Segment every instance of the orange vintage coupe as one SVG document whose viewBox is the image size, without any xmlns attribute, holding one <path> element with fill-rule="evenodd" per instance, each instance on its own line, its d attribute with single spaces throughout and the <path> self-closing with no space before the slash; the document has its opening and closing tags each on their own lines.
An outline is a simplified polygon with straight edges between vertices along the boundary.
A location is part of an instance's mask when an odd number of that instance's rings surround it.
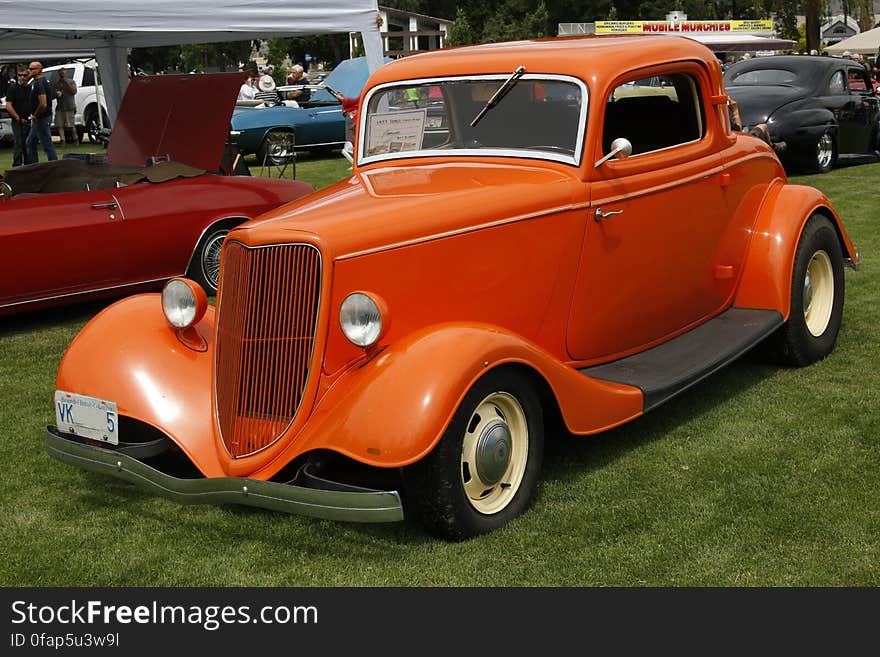
<svg viewBox="0 0 880 657">
<path fill-rule="evenodd" d="M 48 428 L 47 449 L 61 461 L 124 479 L 181 502 L 238 503 L 326 518 L 366 522 L 399 520 L 410 510 L 434 533 L 456 541 L 498 528 L 525 510 L 537 491 L 546 425 L 558 417 L 572 434 L 592 435 L 640 417 L 762 342 L 784 365 L 807 366 L 832 352 L 841 323 L 845 266 L 858 267 L 857 253 L 829 199 L 811 187 L 790 184 L 772 148 L 755 137 L 732 132 L 719 63 L 706 47 L 684 37 L 616 36 L 483 45 L 413 56 L 384 66 L 370 78 L 363 92 L 352 176 L 322 191 L 272 211 L 231 231 L 224 243 L 217 307 L 208 306 L 204 291 L 190 279 L 174 278 L 161 292 L 122 300 L 97 315 L 72 342 L 59 368 L 55 398 L 57 424 Z"/>
</svg>

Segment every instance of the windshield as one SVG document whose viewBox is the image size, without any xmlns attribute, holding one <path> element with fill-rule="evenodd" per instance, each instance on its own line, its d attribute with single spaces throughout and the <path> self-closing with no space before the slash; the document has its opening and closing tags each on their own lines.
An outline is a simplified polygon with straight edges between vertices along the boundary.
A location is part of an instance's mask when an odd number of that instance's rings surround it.
<svg viewBox="0 0 880 657">
<path fill-rule="evenodd" d="M 375 89 L 368 97 L 361 138 L 360 163 L 398 157 L 452 155 L 495 155 L 547 159 L 574 164 L 579 163 L 586 106 L 586 88 L 578 81 L 556 77 L 523 76 L 475 126 L 469 125 L 509 76 L 487 76 L 478 78 L 457 78 L 392 84 Z"/>
<path fill-rule="evenodd" d="M 769 85 L 788 85 L 793 84 L 797 81 L 798 77 L 795 72 L 785 69 L 769 68 L 767 69 L 757 69 L 745 71 L 741 73 L 732 73 L 729 78 L 725 83 L 728 86 Z"/>
</svg>

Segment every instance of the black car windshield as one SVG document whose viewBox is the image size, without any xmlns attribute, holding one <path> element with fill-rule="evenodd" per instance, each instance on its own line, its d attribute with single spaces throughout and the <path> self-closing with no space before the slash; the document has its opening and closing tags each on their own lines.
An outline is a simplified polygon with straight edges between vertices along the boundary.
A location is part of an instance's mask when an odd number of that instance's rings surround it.
<svg viewBox="0 0 880 657">
<path fill-rule="evenodd" d="M 506 78 L 492 75 L 475 78 L 455 78 L 392 84 L 378 89 L 367 98 L 360 155 L 361 162 L 400 157 L 454 155 L 491 155 L 547 159 L 573 164 L 578 164 L 583 138 L 583 116 L 586 105 L 585 87 L 574 80 L 524 75 L 499 103 L 474 126 L 469 125 Z"/>
<path fill-rule="evenodd" d="M 791 85 L 796 83 L 798 79 L 798 75 L 793 71 L 787 69 L 775 68 L 768 68 L 764 69 L 756 69 L 739 72 L 733 72 L 725 82 L 727 86 L 782 85 Z"/>
</svg>

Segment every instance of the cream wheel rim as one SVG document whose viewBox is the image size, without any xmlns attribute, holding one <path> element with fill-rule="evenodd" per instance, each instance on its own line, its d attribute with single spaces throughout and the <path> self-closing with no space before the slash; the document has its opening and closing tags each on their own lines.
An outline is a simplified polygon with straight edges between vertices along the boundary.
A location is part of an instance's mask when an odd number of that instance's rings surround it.
<svg viewBox="0 0 880 657">
<path fill-rule="evenodd" d="M 494 392 L 485 398 L 477 407 L 468 420 L 463 442 L 461 462 L 461 479 L 464 491 L 471 506 L 478 512 L 488 515 L 498 513 L 510 504 L 521 484 L 527 464 L 529 444 L 528 427 L 524 411 L 515 397 L 505 392 Z"/>
<path fill-rule="evenodd" d="M 807 327 L 811 334 L 815 337 L 819 337 L 825 332 L 831 317 L 834 299 L 834 275 L 830 257 L 824 250 L 819 250 L 813 255 L 807 268 L 804 283 L 804 293 L 803 297 L 804 315 Z"/>
</svg>

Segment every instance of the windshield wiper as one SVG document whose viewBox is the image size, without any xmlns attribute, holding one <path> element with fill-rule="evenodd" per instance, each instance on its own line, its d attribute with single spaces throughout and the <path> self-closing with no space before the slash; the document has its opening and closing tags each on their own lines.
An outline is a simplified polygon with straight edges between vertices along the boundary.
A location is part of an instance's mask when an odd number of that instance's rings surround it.
<svg viewBox="0 0 880 657">
<path fill-rule="evenodd" d="M 520 65 L 493 95 L 470 123 L 471 128 L 475 126 L 491 108 L 495 106 L 514 85 L 525 72 L 525 67 Z"/>
</svg>

